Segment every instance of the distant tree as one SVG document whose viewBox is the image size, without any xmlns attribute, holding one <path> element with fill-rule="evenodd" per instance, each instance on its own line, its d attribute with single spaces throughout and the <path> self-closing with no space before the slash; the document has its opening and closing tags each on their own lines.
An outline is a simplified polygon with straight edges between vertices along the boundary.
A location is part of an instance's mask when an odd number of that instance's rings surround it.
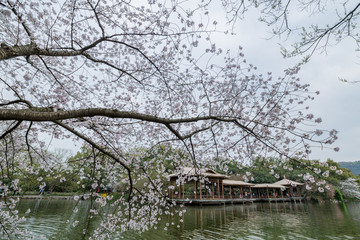
<svg viewBox="0 0 360 240">
<path fill-rule="evenodd" d="M 340 189 L 340 190 L 344 197 L 348 198 L 352 198 L 359 199 L 360 201 L 360 192 L 359 185 L 354 178 L 349 178 L 346 180 L 341 182 Z"/>
<path fill-rule="evenodd" d="M 335 197 L 334 187 L 339 187 L 341 190 L 343 185 L 345 186 L 348 181 L 354 182 L 354 186 L 358 186 L 359 179 L 354 176 L 349 169 L 341 168 L 339 164 L 330 159 L 325 162 L 304 160 L 302 159 L 284 161 L 274 158 L 256 158 L 250 166 L 239 165 L 236 161 L 231 160 L 226 161 L 224 169 L 228 170 L 222 173 L 230 175 L 232 179 L 236 179 L 256 183 L 273 183 L 285 178 L 294 181 L 305 183 L 306 195 L 315 199 L 326 199 Z"/>
<path fill-rule="evenodd" d="M 356 161 L 352 162 L 339 162 L 339 163 L 341 167 L 349 169 L 354 175 L 360 175 L 360 161 Z"/>
<path fill-rule="evenodd" d="M 54 0 L 18 1 L 9 0 L 0 2 L 0 149 L 0 158 L 3 169 L 19 151 L 24 154 L 17 161 L 27 171 L 32 171 L 34 161 L 39 161 L 42 168 L 51 169 L 56 162 L 48 153 L 41 136 L 46 134 L 52 137 L 77 141 L 92 151 L 88 159 L 79 159 L 80 165 L 92 161 L 91 190 L 82 197 L 96 199 L 103 208 L 111 198 L 103 198 L 93 191 L 103 184 L 103 176 L 122 177 L 121 181 L 127 188 L 116 202 L 121 210 L 114 213 L 111 217 L 102 219 L 102 230 L 96 229 L 93 233 L 97 239 L 110 238 L 113 231 L 146 230 L 158 223 L 159 216 L 169 205 L 161 184 L 167 168 L 159 167 L 158 175 L 138 174 L 144 163 L 142 155 L 130 152 L 136 148 L 150 152 L 158 145 L 165 143 L 188 154 L 188 158 L 172 158 L 173 166 L 183 166 L 189 163 L 197 167 L 203 165 L 217 166 L 219 162 L 212 159 L 235 159 L 250 162 L 257 156 L 306 157 L 312 145 L 329 145 L 337 139 L 336 130 L 324 131 L 303 126 L 314 126 L 322 120 L 308 111 L 307 102 L 313 100 L 315 93 L 309 92 L 309 85 L 301 83 L 297 76 L 298 68 L 285 70 L 284 76 L 276 77 L 271 73 L 260 74 L 252 64 L 247 64 L 240 47 L 236 51 L 219 48 L 213 34 L 218 23 L 212 19 L 206 6 L 199 5 L 193 12 L 194 3 L 171 1 L 99 1 L 88 0 L 70 1 Z M 150 188 L 134 189 L 135 185 L 145 178 L 154 183 Z M 10 173 L 2 176 L 14 185 L 9 188 L 16 188 L 16 181 Z M 18 229 L 3 231 L 4 237 L 12 238 Z M 94 209 L 90 209 L 89 220 L 99 212 Z M 84 238 L 92 233 L 84 230 Z"/>
</svg>

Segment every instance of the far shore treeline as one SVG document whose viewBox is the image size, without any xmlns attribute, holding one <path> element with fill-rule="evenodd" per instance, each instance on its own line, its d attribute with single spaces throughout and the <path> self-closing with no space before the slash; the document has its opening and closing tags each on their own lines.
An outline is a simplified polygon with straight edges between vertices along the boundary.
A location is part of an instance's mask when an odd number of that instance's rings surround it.
<svg viewBox="0 0 360 240">
<path fill-rule="evenodd" d="M 354 175 L 359 175 L 360 173 L 360 161 L 356 161 L 352 162 L 339 162 L 340 167 L 349 169 Z"/>
<path fill-rule="evenodd" d="M 359 198 L 359 194 L 360 174 L 356 176 L 348 169 L 341 167 L 340 164 L 329 159 L 325 163 L 315 160 L 291 159 L 287 161 L 271 158 L 259 158 L 254 160 L 251 165 L 241 165 L 237 160 L 225 161 L 218 160 L 219 164 L 214 170 L 220 173 L 230 176 L 230 179 L 239 180 L 255 183 L 273 183 L 284 178 L 305 183 L 301 193 L 309 199 L 318 200 L 340 198 L 338 189 L 346 199 L 354 199 Z M 19 179 L 20 192 L 14 193 L 19 195 L 26 194 L 39 194 L 42 188 L 45 194 L 59 194 L 69 195 L 69 193 L 76 195 L 80 195 L 89 191 L 122 193 L 126 191 L 127 187 L 127 183 L 122 183 L 123 173 L 109 177 L 105 173 L 106 166 L 102 166 L 92 160 L 94 158 L 106 159 L 106 156 L 100 153 L 94 153 L 89 147 L 82 147 L 81 150 L 71 157 L 58 156 L 62 159 L 57 168 L 49 169 L 45 169 L 34 163 L 32 171 L 9 171 L 3 168 L 1 172 L 3 181 L 3 185 L 11 184 L 8 179 Z M 176 165 L 176 161 L 172 161 L 173 158 L 183 158 L 185 162 L 189 162 L 186 154 L 179 150 L 159 145 L 157 149 L 150 154 L 139 157 L 144 165 L 134 171 L 145 172 L 150 178 L 134 183 L 134 188 L 140 190 L 154 184 L 151 180 L 152 176 L 156 175 L 156 168 L 161 165 L 165 167 L 168 174 L 172 173 L 181 166 Z M 164 175 L 162 184 L 163 194 L 166 195 L 168 186 L 168 179 Z M 143 148 L 131 152 L 127 155 L 146 152 Z M 95 180 L 93 176 L 101 176 Z M 208 166 L 198 166 L 205 169 Z M 99 186 L 94 188 L 94 182 Z"/>
</svg>

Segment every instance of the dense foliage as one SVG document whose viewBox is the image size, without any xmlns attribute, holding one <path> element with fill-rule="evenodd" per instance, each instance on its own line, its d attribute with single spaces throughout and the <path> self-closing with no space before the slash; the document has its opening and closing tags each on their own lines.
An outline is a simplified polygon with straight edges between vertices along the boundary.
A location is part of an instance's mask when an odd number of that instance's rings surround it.
<svg viewBox="0 0 360 240">
<path fill-rule="evenodd" d="M 273 183 L 281 179 L 286 178 L 295 181 L 305 183 L 304 194 L 309 197 L 316 200 L 334 198 L 335 194 L 334 187 L 338 187 L 343 194 L 345 198 L 357 198 L 356 191 L 359 192 L 360 182 L 359 176 L 357 177 L 348 169 L 340 167 L 340 164 L 329 159 L 325 162 L 321 162 L 317 160 L 304 160 L 300 159 L 296 160 L 292 160 L 284 162 L 274 158 L 266 159 L 257 158 L 251 165 L 247 166 L 240 165 L 235 161 L 230 162 L 226 161 L 225 171 L 222 172 L 232 176 L 232 178 L 255 183 Z M 353 192 L 353 194 L 348 193 Z"/>
<path fill-rule="evenodd" d="M 340 167 L 340 164 L 329 159 L 325 162 L 304 160 L 294 160 L 284 161 L 273 158 L 258 158 L 249 165 L 241 165 L 238 161 L 234 160 L 221 161 L 224 165 L 215 169 L 220 173 L 230 176 L 230 179 L 235 179 L 253 183 L 274 183 L 284 178 L 307 184 L 303 189 L 303 194 L 314 199 L 327 199 L 335 197 L 334 187 L 338 188 L 345 198 L 358 198 L 360 179 L 358 175 L 357 177 L 348 169 Z M 43 182 L 47 193 L 58 192 L 72 193 L 77 195 L 85 194 L 93 190 L 92 183 L 99 183 L 95 190 L 101 193 L 110 191 L 117 193 L 127 193 L 127 184 L 120 181 L 127 176 L 120 172 L 115 176 L 109 176 L 105 170 L 105 166 L 97 164 L 93 156 L 92 148 L 82 147 L 81 151 L 70 157 L 62 170 L 59 169 L 51 174 L 47 173 L 39 167 L 35 168 L 36 174 L 28 175 L 18 175 L 20 180 L 19 185 L 24 192 L 29 191 L 39 191 L 39 183 Z M 135 171 L 137 175 L 142 176 L 133 186 L 139 192 L 145 191 L 149 188 L 154 188 L 154 184 L 161 186 L 157 189 L 166 196 L 169 182 L 166 176 L 185 166 L 191 166 L 191 160 L 186 152 L 163 145 L 160 145 L 150 151 L 140 148 L 133 149 L 132 153 L 125 154 L 132 158 L 139 157 L 138 169 Z M 106 163 L 107 156 L 101 153 L 95 157 Z M 163 174 L 159 182 L 155 183 L 153 181 L 159 173 Z M 173 160 L 181 158 L 184 165 L 179 165 Z M 211 165 L 199 165 L 198 168 L 211 167 Z M 94 171 L 100 171 L 102 174 L 94 174 Z"/>
</svg>

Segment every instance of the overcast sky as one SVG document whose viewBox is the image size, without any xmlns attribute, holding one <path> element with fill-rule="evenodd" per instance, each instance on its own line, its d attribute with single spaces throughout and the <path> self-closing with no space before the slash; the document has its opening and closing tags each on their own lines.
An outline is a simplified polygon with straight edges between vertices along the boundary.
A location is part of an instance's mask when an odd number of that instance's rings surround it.
<svg viewBox="0 0 360 240">
<path fill-rule="evenodd" d="M 299 76 L 304 83 L 309 83 L 312 89 L 320 91 L 320 95 L 311 103 L 310 108 L 314 115 L 321 116 L 323 121 L 321 127 L 325 129 L 335 129 L 339 131 L 339 138 L 334 145 L 340 147 L 340 151 L 336 152 L 328 149 L 313 149 L 310 158 L 324 161 L 330 158 L 336 161 L 356 161 L 360 160 L 360 82 L 356 84 L 342 82 L 338 78 L 344 78 L 350 81 L 360 81 L 360 60 L 359 53 L 355 52 L 356 47 L 353 40 L 345 40 L 338 45 L 329 47 L 327 53 L 315 53 L 312 57 L 309 63 L 303 66 L 300 71 Z M 243 51 L 248 62 L 256 65 L 261 72 L 271 71 L 276 75 L 281 75 L 283 70 L 294 65 L 301 60 L 300 58 L 290 59 L 285 59 L 281 56 L 279 44 L 282 41 L 275 37 L 269 41 L 269 29 L 262 23 L 258 22 L 256 14 L 249 13 L 244 21 L 238 22 L 237 31 L 242 34 L 238 38 L 239 44 L 243 47 Z"/>
<path fill-rule="evenodd" d="M 309 63 L 303 66 L 299 74 L 303 83 L 309 83 L 313 91 L 320 90 L 320 95 L 310 104 L 310 110 L 316 116 L 322 117 L 323 123 L 319 128 L 326 129 L 335 129 L 339 131 L 339 138 L 333 147 L 340 147 L 340 151 L 336 152 L 331 149 L 312 149 L 313 152 L 310 158 L 325 161 L 330 158 L 336 161 L 356 161 L 360 159 L 360 83 L 354 84 L 341 82 L 338 78 L 345 78 L 351 81 L 360 81 L 360 57 L 355 51 L 355 42 L 345 40 L 338 45 L 329 47 L 327 54 L 314 53 Z M 283 42 L 277 38 L 267 39 L 271 36 L 268 32 L 271 30 L 257 20 L 258 16 L 255 11 L 251 11 L 246 14 L 245 20 L 238 22 L 234 29 L 237 33 L 236 37 L 222 34 L 214 35 L 221 44 L 223 48 L 236 48 L 241 45 L 247 61 L 258 67 L 258 71 L 262 73 L 273 72 L 274 76 L 282 76 L 284 69 L 291 67 L 300 61 L 300 58 L 285 59 L 281 56 L 279 43 L 286 44 L 291 43 L 291 40 Z M 81 146 L 74 147 L 73 143 L 65 142 L 53 141 L 51 145 L 55 148 L 69 148 L 75 151 Z M 221 28 L 221 23 L 224 18 L 224 13 L 217 11 L 217 20 L 219 23 L 219 31 Z M 299 15 L 295 18 L 301 23 L 308 19 L 303 16 Z"/>
</svg>

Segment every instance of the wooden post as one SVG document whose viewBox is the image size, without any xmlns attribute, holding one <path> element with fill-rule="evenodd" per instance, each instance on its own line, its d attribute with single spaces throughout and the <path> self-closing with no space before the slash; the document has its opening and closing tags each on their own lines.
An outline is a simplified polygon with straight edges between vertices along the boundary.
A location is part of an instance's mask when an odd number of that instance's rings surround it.
<svg viewBox="0 0 360 240">
<path fill-rule="evenodd" d="M 195 197 L 193 198 L 197 199 L 197 182 L 195 179 L 194 183 L 195 195 Z"/>
<path fill-rule="evenodd" d="M 229 186 L 230 192 L 230 197 L 232 200 L 232 194 L 231 185 Z"/>
<path fill-rule="evenodd" d="M 243 195 L 242 186 L 240 186 L 240 193 L 242 199 L 243 197 Z"/>
<path fill-rule="evenodd" d="M 268 187 L 266 187 L 267 193 L 267 198 L 269 198 L 269 194 Z"/>
<path fill-rule="evenodd" d="M 181 186 L 183 186 L 182 191 L 182 198 L 185 199 L 184 194 L 184 189 L 185 183 Z"/>
<path fill-rule="evenodd" d="M 296 186 L 297 192 L 297 196 L 300 197 L 300 193 L 299 188 L 300 187 Z"/>
<path fill-rule="evenodd" d="M 275 188 L 273 188 L 273 196 L 276 198 Z"/>
<path fill-rule="evenodd" d="M 181 199 L 181 182 L 179 185 L 178 198 Z"/>
<path fill-rule="evenodd" d="M 218 195 L 219 200 L 220 198 L 220 188 L 219 179 L 217 179 Z"/>
<path fill-rule="evenodd" d="M 214 183 L 212 181 L 212 194 L 214 200 L 215 198 L 214 187 Z"/>
<path fill-rule="evenodd" d="M 200 187 L 199 185 L 200 191 L 199 189 L 200 199 L 202 199 L 202 186 L 201 181 L 199 181 Z"/>
<path fill-rule="evenodd" d="M 249 187 L 250 191 L 250 198 L 252 199 L 253 198 L 252 194 L 252 190 L 250 185 Z"/>
<path fill-rule="evenodd" d="M 222 197 L 224 200 L 224 192 L 223 181 L 221 181 L 222 189 Z"/>
</svg>

